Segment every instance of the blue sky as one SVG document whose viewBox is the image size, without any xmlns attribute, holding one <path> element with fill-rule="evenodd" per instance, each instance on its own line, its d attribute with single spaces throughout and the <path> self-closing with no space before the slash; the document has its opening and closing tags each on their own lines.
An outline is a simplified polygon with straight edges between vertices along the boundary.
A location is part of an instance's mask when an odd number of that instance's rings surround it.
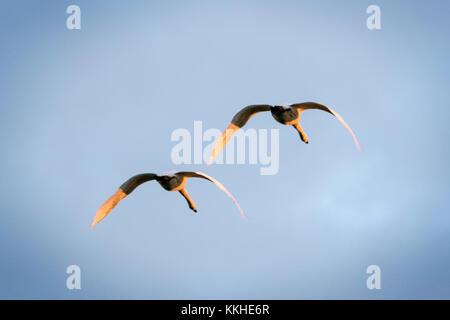
<svg viewBox="0 0 450 320">
<path fill-rule="evenodd" d="M 448 121 L 449 117 L 449 4 L 445 1 L 222 1 L 173 1 L 169 2 L 133 1 L 2 1 L 0 13 L 0 123 L 1 145 L 0 298 L 69 299 L 249 299 L 409 299 L 450 298 L 450 250 Z M 311 143 L 304 145 L 292 129 L 278 125 L 268 114 L 255 116 L 248 125 L 253 128 L 280 128 L 280 171 L 274 176 L 260 176 L 258 165 L 174 165 L 171 161 L 171 134 L 177 127 L 192 130 L 194 120 L 202 120 L 204 128 L 225 128 L 235 112 L 245 105 L 258 103 L 279 104 L 316 100 L 337 110 L 355 131 L 364 152 L 358 152 L 346 130 L 326 113 L 306 111 L 301 121 Z M 93 230 L 88 230 L 98 206 L 130 176 L 145 172 L 165 173 L 170 170 L 200 170 L 220 180 L 235 196 L 249 218 L 242 221 L 232 201 L 206 181 L 189 181 L 187 189 L 198 206 L 199 215 L 192 214 L 179 194 L 164 191 L 155 183 L 149 183 L 136 190 Z M 366 9 L 371 3 L 381 6 L 382 30 L 371 31 L 366 28 Z M 67 290 L 65 267 L 72 264 L 81 266 L 82 290 Z M 66 30 L 66 7 L 72 4 L 81 6 L 82 30 Z M 382 290 L 366 289 L 366 267 L 373 264 L 381 266 Z"/>
</svg>

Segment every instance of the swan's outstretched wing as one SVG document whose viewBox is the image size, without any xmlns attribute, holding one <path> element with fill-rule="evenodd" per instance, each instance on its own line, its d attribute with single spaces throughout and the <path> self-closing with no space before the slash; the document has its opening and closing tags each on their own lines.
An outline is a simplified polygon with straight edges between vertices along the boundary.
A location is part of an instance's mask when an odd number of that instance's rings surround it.
<svg viewBox="0 0 450 320">
<path fill-rule="evenodd" d="M 236 131 L 243 127 L 252 116 L 260 112 L 270 111 L 270 105 L 249 105 L 239 111 L 233 118 L 229 126 L 225 130 L 220 137 L 216 141 L 213 148 L 208 165 L 212 163 L 212 162 L 216 157 L 222 150 L 231 138 Z"/>
<path fill-rule="evenodd" d="M 213 178 L 201 172 L 179 172 L 174 175 L 176 175 L 184 179 L 193 177 L 206 179 L 212 182 L 220 189 L 228 195 L 236 205 L 238 208 L 243 218 L 246 218 L 245 214 L 241 208 L 238 203 L 232 195 L 220 182 Z"/>
<path fill-rule="evenodd" d="M 307 102 L 303 103 L 293 104 L 289 107 L 297 109 L 299 113 L 303 112 L 305 110 L 313 109 L 317 109 L 325 111 L 335 116 L 341 123 L 350 133 L 356 145 L 357 149 L 361 151 L 360 145 L 355 135 L 352 130 L 349 126 L 339 114 L 330 108 L 326 106 L 313 102 Z"/>
<path fill-rule="evenodd" d="M 118 203 L 132 192 L 133 192 L 135 188 L 144 183 L 151 180 L 157 179 L 159 177 L 155 174 L 151 173 L 147 173 L 145 174 L 141 174 L 134 176 L 121 185 L 117 191 L 107 200 L 103 203 L 97 211 L 92 224 L 90 228 L 91 229 L 98 223 L 108 215 L 108 214 Z"/>
<path fill-rule="evenodd" d="M 270 111 L 271 105 L 249 105 L 240 110 L 233 118 L 231 122 L 231 123 L 240 128 L 242 128 L 252 116 L 260 112 Z"/>
</svg>

